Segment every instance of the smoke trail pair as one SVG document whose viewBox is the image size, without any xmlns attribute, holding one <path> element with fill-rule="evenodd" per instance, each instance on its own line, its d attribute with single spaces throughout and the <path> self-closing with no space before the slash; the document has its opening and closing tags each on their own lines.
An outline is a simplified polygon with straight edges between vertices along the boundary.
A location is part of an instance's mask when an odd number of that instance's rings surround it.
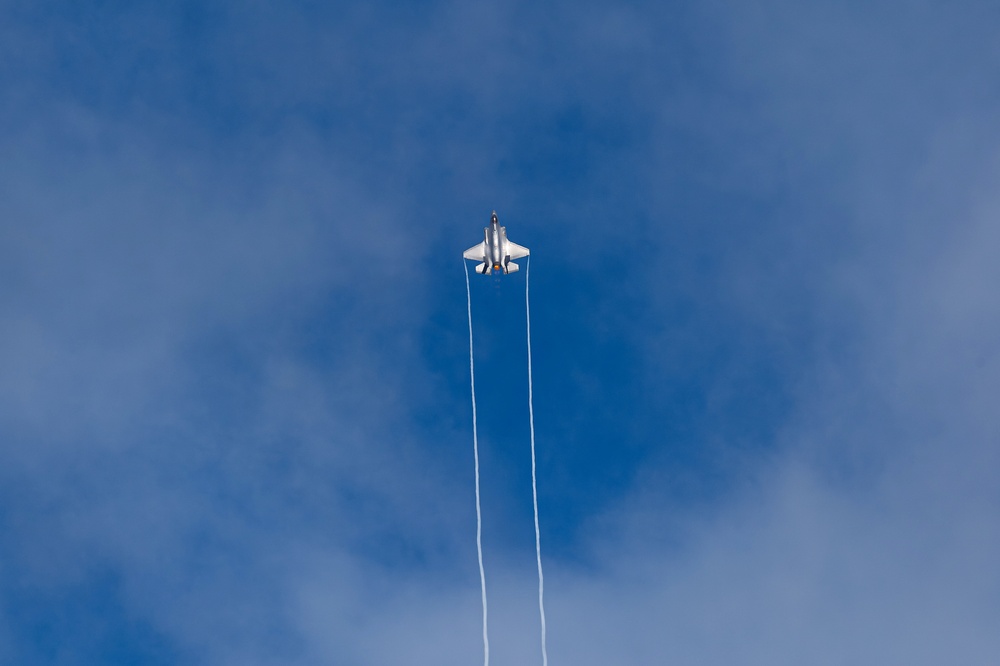
<svg viewBox="0 0 1000 666">
<path fill-rule="evenodd" d="M 528 279 L 530 268 L 530 256 L 527 260 L 525 275 L 525 295 L 526 309 L 530 437 L 533 505 L 537 568 L 539 585 L 539 607 L 541 626 L 541 642 L 543 661 L 543 666 L 547 666 L 547 652 L 546 621 L 544 607 L 544 580 L 541 557 L 537 494 L 535 440 L 533 417 L 533 391 L 531 357 L 530 314 Z M 468 264 L 464 262 L 466 278 L 468 314 L 470 341 L 470 368 L 474 441 L 475 475 L 477 530 L 477 549 L 481 584 L 483 619 L 484 665 L 489 666 L 489 649 L 487 613 L 487 598 L 481 536 L 482 532 L 477 422 L 474 373 L 473 334 L 471 308 L 471 291 L 468 272 Z"/>
</svg>

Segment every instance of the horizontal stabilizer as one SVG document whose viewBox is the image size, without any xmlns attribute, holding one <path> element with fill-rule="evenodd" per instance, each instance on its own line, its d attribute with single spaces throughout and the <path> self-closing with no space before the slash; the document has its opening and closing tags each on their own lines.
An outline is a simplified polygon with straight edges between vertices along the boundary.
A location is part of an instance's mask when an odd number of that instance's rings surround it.
<svg viewBox="0 0 1000 666">
<path fill-rule="evenodd" d="M 476 265 L 475 272 L 481 274 L 487 274 L 489 271 L 489 264 L 485 262 Z"/>
<path fill-rule="evenodd" d="M 518 271 L 519 270 L 519 266 L 515 263 L 510 261 L 507 265 L 507 274 L 513 273 Z"/>
</svg>

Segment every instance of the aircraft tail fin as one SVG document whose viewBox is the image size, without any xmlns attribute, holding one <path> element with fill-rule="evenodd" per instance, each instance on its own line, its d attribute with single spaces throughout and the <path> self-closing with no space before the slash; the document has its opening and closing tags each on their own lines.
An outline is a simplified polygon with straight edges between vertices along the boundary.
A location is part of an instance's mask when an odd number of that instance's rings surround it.
<svg viewBox="0 0 1000 666">
<path fill-rule="evenodd" d="M 516 263 L 512 262 L 509 262 L 506 267 L 507 269 L 507 274 L 514 273 L 518 271 L 519 271 L 519 267 Z"/>
<path fill-rule="evenodd" d="M 485 274 L 489 273 L 489 264 L 485 262 L 476 265 L 475 272 L 479 274 Z"/>
</svg>

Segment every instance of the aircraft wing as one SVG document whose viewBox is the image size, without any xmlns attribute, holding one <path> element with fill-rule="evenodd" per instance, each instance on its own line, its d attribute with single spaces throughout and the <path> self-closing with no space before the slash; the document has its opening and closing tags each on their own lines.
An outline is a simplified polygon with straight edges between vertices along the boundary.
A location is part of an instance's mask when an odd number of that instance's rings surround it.
<svg viewBox="0 0 1000 666">
<path fill-rule="evenodd" d="M 470 248 L 463 253 L 463 257 L 466 259 L 478 261 L 482 262 L 486 256 L 486 243 L 484 241 Z"/>
<path fill-rule="evenodd" d="M 512 260 L 524 257 L 529 255 L 530 253 L 528 249 L 515 243 L 508 241 L 508 245 L 509 255 Z"/>
</svg>

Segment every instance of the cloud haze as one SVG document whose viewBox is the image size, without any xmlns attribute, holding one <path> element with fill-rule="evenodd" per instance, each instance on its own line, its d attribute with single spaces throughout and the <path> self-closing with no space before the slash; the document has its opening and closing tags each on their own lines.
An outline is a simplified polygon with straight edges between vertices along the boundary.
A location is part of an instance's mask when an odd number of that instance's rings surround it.
<svg viewBox="0 0 1000 666">
<path fill-rule="evenodd" d="M 948 8 L 810 4 L 533 5 L 436 3 L 418 13 L 379 3 L 331 8 L 310 4 L 133 6 L 0 4 L 0 434 L 0 660 L 22 664 L 473 664 L 481 655 L 464 306 L 458 257 L 494 207 L 516 241 L 532 248 L 532 319 L 540 497 L 551 663 L 991 663 L 1000 650 L 1000 527 L 997 283 L 997 94 L 982 84 L 997 67 L 996 9 L 975 1 Z M 484 539 L 495 663 L 530 663 L 539 656 L 523 378 L 521 276 L 500 285 L 473 283 L 478 372 L 483 373 Z"/>
</svg>

